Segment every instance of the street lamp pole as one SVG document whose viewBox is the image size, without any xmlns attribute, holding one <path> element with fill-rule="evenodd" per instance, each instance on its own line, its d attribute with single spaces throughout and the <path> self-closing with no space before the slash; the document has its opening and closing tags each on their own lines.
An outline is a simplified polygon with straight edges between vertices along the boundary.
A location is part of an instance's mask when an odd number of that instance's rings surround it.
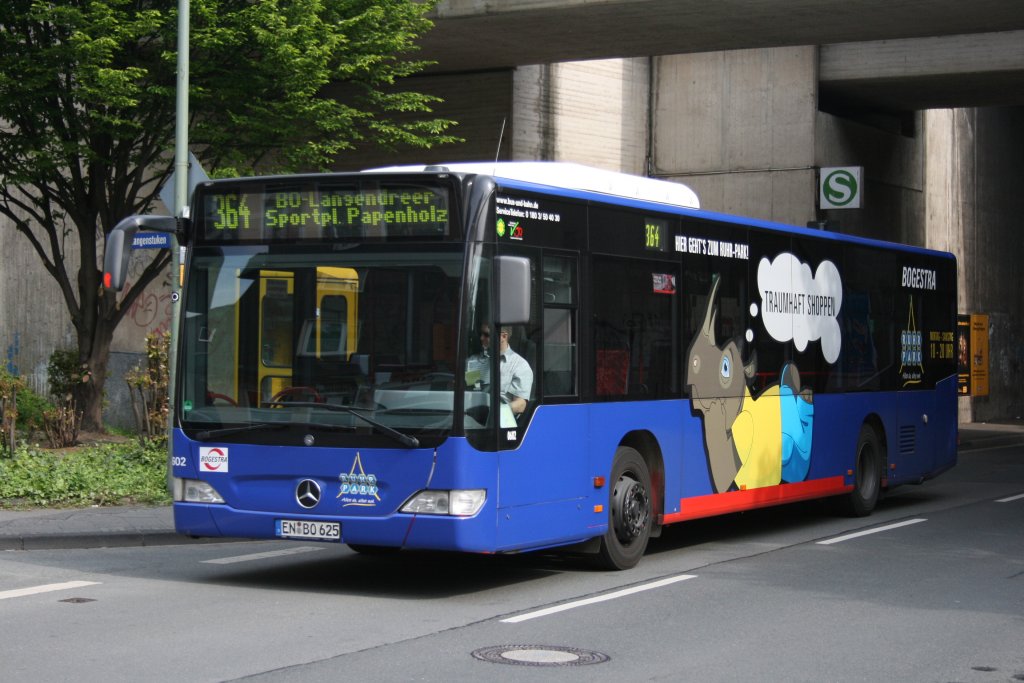
<svg viewBox="0 0 1024 683">
<path fill-rule="evenodd" d="M 187 211 L 189 176 L 188 131 L 190 0 L 179 0 L 178 9 L 177 72 L 174 176 L 175 180 L 174 213 L 179 220 L 186 218 Z M 171 290 L 172 310 L 168 356 L 169 383 L 168 444 L 169 458 L 173 443 L 173 424 L 176 368 L 177 362 L 178 331 L 182 266 L 182 249 L 175 236 L 172 240 L 171 253 Z M 168 483 L 171 475 L 168 467 Z"/>
</svg>

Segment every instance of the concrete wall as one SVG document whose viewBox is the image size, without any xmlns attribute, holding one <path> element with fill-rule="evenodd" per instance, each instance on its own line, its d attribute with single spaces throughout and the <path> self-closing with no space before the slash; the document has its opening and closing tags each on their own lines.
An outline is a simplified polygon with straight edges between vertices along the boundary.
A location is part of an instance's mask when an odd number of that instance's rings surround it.
<svg viewBox="0 0 1024 683">
<path fill-rule="evenodd" d="M 0 279 L 0 348 L 4 367 L 12 373 L 24 378 L 32 389 L 44 395 L 48 393 L 47 365 L 50 356 L 56 348 L 73 348 L 76 344 L 75 332 L 70 320 L 64 300 L 54 280 L 45 270 L 40 259 L 25 236 L 18 232 L 6 217 L 0 217 L 0 252 L 3 256 L 2 275 Z M 73 277 L 77 273 L 76 254 L 72 254 L 66 265 Z"/>
<path fill-rule="evenodd" d="M 646 165 L 649 100 L 649 59 L 608 60 L 522 67 L 515 71 L 512 158 L 519 160 L 571 161 L 605 169 L 644 175 Z"/>
<path fill-rule="evenodd" d="M 990 315 L 991 393 L 989 398 L 975 398 L 975 418 L 982 421 L 1005 416 L 1024 418 L 1024 279 L 1021 275 L 1021 265 L 1024 261 L 1024 241 L 1021 236 L 1021 218 L 1024 214 L 1024 171 L 1021 154 L 1024 149 L 1024 108 L 989 108 L 974 110 L 977 134 L 976 239 L 978 246 L 977 257 L 964 274 L 966 280 L 974 279 L 969 289 L 976 294 L 972 302 L 975 312 L 986 312 Z"/>
<path fill-rule="evenodd" d="M 520 68 L 516 71 L 514 157 L 576 161 L 634 173 L 640 149 L 649 148 L 651 175 L 685 182 L 697 191 L 705 208 L 802 225 L 809 220 L 830 219 L 841 232 L 952 251 L 960 261 L 959 311 L 989 313 L 992 356 L 990 397 L 961 400 L 963 420 L 986 420 L 1021 416 L 1024 288 L 1016 271 L 1024 244 L 1015 233 L 1019 215 L 1024 215 L 1024 185 L 1018 151 L 1024 148 L 1024 109 L 941 110 L 917 113 L 893 127 L 872 116 L 858 121 L 819 111 L 816 86 L 817 48 L 801 47 L 659 57 L 651 60 L 650 142 L 637 141 L 641 128 L 628 129 L 611 145 L 604 141 L 617 116 L 633 115 L 638 122 L 647 118 L 635 107 L 642 92 L 643 65 L 636 60 L 619 70 L 609 61 Z M 817 211 L 817 168 L 840 165 L 864 166 L 864 203 L 862 209 Z M 608 76 L 613 73 L 624 74 L 620 82 Z M 635 105 L 619 109 L 618 101 Z"/>
<path fill-rule="evenodd" d="M 669 56 L 656 58 L 652 175 L 684 181 L 698 193 L 704 208 L 802 225 L 814 218 L 816 87 L 816 47 L 799 47 Z"/>
<path fill-rule="evenodd" d="M 961 419 L 968 422 L 1023 417 L 1024 405 L 1024 287 L 1019 265 L 1024 259 L 1024 241 L 1020 236 L 1020 218 L 1024 213 L 1024 171 L 1021 167 L 1020 149 L 1024 149 L 1024 109 L 1016 108 L 933 110 L 925 115 L 928 153 L 926 193 L 928 246 L 949 249 L 958 255 L 960 292 L 958 309 L 962 313 L 983 313 L 989 315 L 990 396 L 961 399 Z"/>
<path fill-rule="evenodd" d="M 924 171 L 925 155 L 924 136 L 920 126 L 923 114 L 915 115 L 919 122 L 912 136 L 881 129 L 818 111 L 816 122 L 816 167 L 860 166 L 864 168 L 862 208 L 818 211 L 819 218 L 832 221 L 840 232 L 923 246 L 926 242 L 924 214 Z M 813 189 L 817 197 L 817 184 Z"/>
<path fill-rule="evenodd" d="M 5 219 L 0 217 L 0 254 L 5 254 L 0 283 L 0 348 L 3 366 L 13 373 L 24 378 L 32 389 L 44 396 L 49 396 L 47 365 L 54 350 L 77 348 L 77 336 L 64 299 L 55 280 L 45 269 L 41 260 L 26 238 Z M 145 337 L 148 332 L 170 329 L 170 282 L 166 279 L 161 282 L 154 283 L 132 307 L 118 328 L 113 343 L 116 359 L 112 358 L 105 387 L 104 421 L 109 425 L 132 430 L 134 425 L 124 373 L 144 358 Z M 77 238 L 70 236 L 65 241 L 65 265 L 74 284 L 78 271 Z M 141 255 L 132 260 L 132 275 L 137 274 L 144 266 Z"/>
</svg>

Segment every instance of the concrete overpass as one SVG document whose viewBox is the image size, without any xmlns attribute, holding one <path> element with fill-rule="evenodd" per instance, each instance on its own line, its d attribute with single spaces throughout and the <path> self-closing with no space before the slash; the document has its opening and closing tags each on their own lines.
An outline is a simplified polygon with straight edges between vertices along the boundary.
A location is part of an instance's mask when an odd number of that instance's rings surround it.
<svg viewBox="0 0 1024 683">
<path fill-rule="evenodd" d="M 803 45 L 821 46 L 819 81 L 823 97 L 842 103 L 856 102 L 895 111 L 939 107 L 1024 105 L 1024 2 L 1009 0 L 703 0 L 441 0 L 434 13 L 435 28 L 421 40 L 423 57 L 437 62 L 436 72 L 459 72 L 592 59 L 678 54 Z"/>
<path fill-rule="evenodd" d="M 969 421 L 1024 416 L 1024 293 L 1019 266 L 1024 259 L 1024 242 L 1019 237 L 1019 216 L 1024 215 L 1024 65 L 1024 0 L 440 0 L 434 11 L 435 28 L 421 39 L 421 57 L 438 62 L 416 85 L 445 99 L 436 111 L 457 121 L 463 145 L 387 159 L 347 157 L 339 165 L 352 169 L 385 162 L 502 158 L 563 160 L 684 182 L 696 190 L 705 208 L 799 224 L 827 219 L 836 230 L 952 251 L 959 258 L 959 311 L 990 314 L 991 395 L 961 400 L 961 419 Z M 822 210 L 818 205 L 818 168 L 850 165 L 864 168 L 865 206 L 853 211 Z"/>
</svg>

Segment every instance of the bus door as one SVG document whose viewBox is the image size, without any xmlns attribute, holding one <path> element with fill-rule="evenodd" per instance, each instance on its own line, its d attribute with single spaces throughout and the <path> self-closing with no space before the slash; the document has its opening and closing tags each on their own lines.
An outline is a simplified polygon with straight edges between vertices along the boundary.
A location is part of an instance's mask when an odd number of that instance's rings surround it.
<svg viewBox="0 0 1024 683">
<path fill-rule="evenodd" d="M 529 320 L 524 324 L 498 325 L 492 333 L 491 346 L 497 350 L 504 342 L 528 363 L 532 371 L 532 385 L 526 410 L 509 422 L 509 411 L 503 410 L 498 425 L 499 472 L 500 476 L 498 508 L 536 506 L 538 515 L 552 503 L 569 505 L 575 511 L 577 501 L 584 493 L 582 482 L 586 481 L 587 449 L 580 441 L 586 434 L 584 412 L 574 403 L 542 405 L 542 398 L 546 394 L 574 394 L 573 360 L 576 323 L 576 259 L 543 257 L 540 250 L 508 249 L 499 251 L 499 255 L 525 256 L 529 260 L 532 297 Z M 550 520 L 559 519 L 570 525 L 575 521 L 574 515 L 553 515 Z M 535 521 L 527 511 L 521 509 L 518 519 Z M 499 365 L 490 372 L 501 374 Z M 498 289 L 507 286 L 498 281 Z M 555 389 L 559 381 L 565 386 Z"/>
</svg>

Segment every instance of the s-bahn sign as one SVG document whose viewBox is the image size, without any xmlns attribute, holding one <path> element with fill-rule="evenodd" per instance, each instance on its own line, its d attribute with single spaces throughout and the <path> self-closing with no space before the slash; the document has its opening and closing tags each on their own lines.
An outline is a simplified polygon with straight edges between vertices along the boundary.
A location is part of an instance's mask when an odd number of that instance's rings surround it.
<svg viewBox="0 0 1024 683">
<path fill-rule="evenodd" d="M 863 191 L 862 189 L 863 167 L 822 167 L 820 171 L 819 190 L 819 209 L 848 209 L 861 208 Z"/>
</svg>

